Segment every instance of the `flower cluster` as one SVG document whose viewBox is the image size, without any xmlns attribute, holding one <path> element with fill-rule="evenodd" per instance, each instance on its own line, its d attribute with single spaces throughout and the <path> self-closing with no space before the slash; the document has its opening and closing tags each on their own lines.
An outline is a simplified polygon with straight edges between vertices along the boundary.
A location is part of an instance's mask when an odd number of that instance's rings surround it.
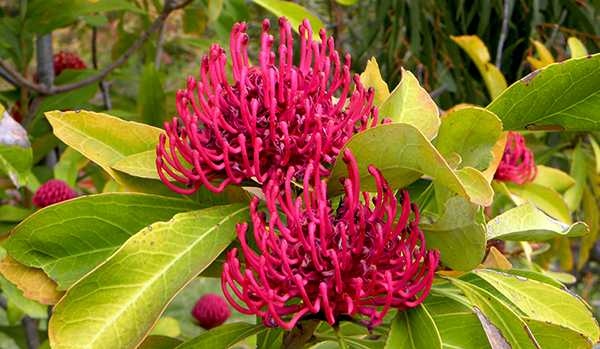
<svg viewBox="0 0 600 349">
<path fill-rule="evenodd" d="M 522 184 L 533 181 L 537 174 L 537 168 L 534 163 L 534 159 L 533 155 L 525 145 L 525 139 L 517 133 L 513 132 L 508 132 L 506 145 L 503 156 L 495 174 L 494 179 L 501 181 L 510 181 Z"/>
<path fill-rule="evenodd" d="M 75 193 L 71 187 L 66 183 L 60 180 L 52 179 L 46 183 L 41 186 L 35 193 L 32 200 L 34 205 L 37 207 L 42 208 L 53 204 L 72 199 L 75 197 Z"/>
<path fill-rule="evenodd" d="M 229 318 L 231 311 L 227 302 L 220 296 L 216 294 L 206 294 L 199 299 L 192 311 L 192 315 L 198 322 L 201 327 L 207 330 L 220 326 Z"/>
<path fill-rule="evenodd" d="M 259 199 L 255 197 L 251 204 L 251 213 L 255 239 L 261 253 L 256 253 L 247 243 L 248 223 L 238 224 L 237 230 L 245 260 L 246 269 L 242 271 L 236 248 L 228 253 L 222 278 L 222 284 L 225 295 L 234 308 L 243 313 L 261 316 L 266 327 L 278 325 L 286 329 L 292 328 L 301 317 L 308 313 L 319 314 L 332 325 L 343 315 L 353 316 L 359 314 L 370 318 L 362 321 L 369 329 L 381 323 L 390 306 L 402 310 L 418 305 L 428 294 L 439 259 L 439 251 L 426 250 L 423 233 L 418 229 L 419 215 L 416 205 L 411 203 L 407 192 L 403 189 L 399 206 L 393 192 L 379 170 L 369 165 L 369 172 L 376 178 L 377 194 L 372 198 L 373 209 L 370 205 L 370 194 L 363 191 L 361 200 L 359 177 L 356 161 L 347 148 L 342 156 L 348 167 L 349 179 L 343 179 L 345 196 L 337 209 L 337 213 L 333 213 L 332 202 L 326 198 L 327 183 L 320 179 L 315 164 L 311 161 L 305 171 L 303 195 L 293 200 L 291 183 L 296 170 L 289 168 L 286 173 L 283 194 L 277 177 L 270 180 L 263 189 L 270 218 L 257 210 Z M 245 303 L 246 309 L 235 302 L 229 290 Z M 293 314 L 292 319 L 286 322 L 281 318 Z M 281 219 L 277 204 L 287 219 Z M 314 176 L 314 185 L 310 185 L 310 176 Z M 412 211 L 415 220 L 408 222 Z"/>
<path fill-rule="evenodd" d="M 83 61 L 79 57 L 77 53 L 75 52 L 60 51 L 59 53 L 54 55 L 54 66 L 55 76 L 59 75 L 66 69 L 75 69 L 73 70 L 87 69 L 87 67 Z"/>
<path fill-rule="evenodd" d="M 86 69 L 87 67 L 83 61 L 79 57 L 76 52 L 61 51 L 53 56 L 55 77 L 59 75 L 66 69 Z M 11 116 L 18 122 L 21 123 L 22 119 L 21 108 L 22 110 L 22 103 L 19 99 L 15 104 L 10 111 Z M 33 76 L 33 80 L 37 83 L 37 74 Z M 29 105 L 32 104 L 30 100 Z"/>
<path fill-rule="evenodd" d="M 377 122 L 377 108 L 372 106 L 374 91 L 363 87 L 358 76 L 350 77 L 350 56 L 345 56 L 345 64 L 341 63 L 339 55 L 335 50 L 333 38 L 327 36 L 323 29 L 319 33 L 322 43 L 315 42 L 309 22 L 305 19 L 299 28 L 301 38 L 299 66 L 293 65 L 293 43 L 290 23 L 282 17 L 278 22 L 281 38 L 277 56 L 272 50 L 274 36 L 267 34 L 271 23 L 265 19 L 261 39 L 261 50 L 258 61 L 261 65 L 250 67 L 247 52 L 248 37 L 245 23 L 234 25 L 230 41 L 230 53 L 233 70 L 233 85 L 228 82 L 225 71 L 227 59 L 225 49 L 212 44 L 209 55 L 203 57 L 200 72 L 200 82 L 190 76 L 187 83 L 187 90 L 178 90 L 176 103 L 180 119 L 174 118 L 171 123 L 165 123 L 166 134 L 161 136 L 157 151 L 157 168 L 162 181 L 174 191 L 185 194 L 193 194 L 202 184 L 214 192 L 222 192 L 226 185 L 252 179 L 262 184 L 272 177 L 278 168 L 296 167 L 298 178 L 302 175 L 308 160 L 318 157 L 315 170 L 321 175 L 329 175 L 325 164 L 333 164 L 341 149 L 352 135 Z M 185 184 L 186 190 L 176 186 L 171 180 Z M 356 86 L 355 91 L 349 96 L 352 79 Z M 216 187 L 210 181 L 221 181 Z"/>
</svg>

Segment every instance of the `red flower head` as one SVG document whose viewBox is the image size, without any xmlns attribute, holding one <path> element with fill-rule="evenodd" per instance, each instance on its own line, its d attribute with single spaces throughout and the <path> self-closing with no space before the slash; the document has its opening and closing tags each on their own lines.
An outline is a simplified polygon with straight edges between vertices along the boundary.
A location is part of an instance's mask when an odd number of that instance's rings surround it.
<svg viewBox="0 0 600 349">
<path fill-rule="evenodd" d="M 78 56 L 76 52 L 72 52 L 60 51 L 59 53 L 54 55 L 54 66 L 55 76 L 57 76 L 66 69 L 73 69 L 77 70 L 81 69 L 85 69 L 87 68 L 85 64 Z"/>
<path fill-rule="evenodd" d="M 73 52 L 61 51 L 53 56 L 55 77 L 59 75 L 63 71 L 66 69 L 85 69 L 87 68 L 84 62 L 79 59 L 77 53 Z M 21 110 L 22 104 L 20 100 L 15 103 L 10 112 L 11 116 L 18 122 L 21 124 L 22 120 Z M 37 74 L 33 76 L 34 82 L 38 82 Z M 28 104 L 31 105 L 31 100 Z"/>
<path fill-rule="evenodd" d="M 34 205 L 40 208 L 42 208 L 53 204 L 72 199 L 75 197 L 75 193 L 71 187 L 64 182 L 59 180 L 54 179 L 49 181 L 43 185 L 38 189 L 34 195 L 32 200 Z"/>
<path fill-rule="evenodd" d="M 207 330 L 220 326 L 229 318 L 231 312 L 229 305 L 221 296 L 214 294 L 206 294 L 199 299 L 192 311 L 192 316 L 197 319 L 200 326 Z"/>
<path fill-rule="evenodd" d="M 537 168 L 534 163 L 534 159 L 533 155 L 525 145 L 525 139 L 517 133 L 513 132 L 508 132 L 507 141 L 503 156 L 494 176 L 495 179 L 501 181 L 511 181 L 520 184 L 533 181 L 537 174 Z"/>
<path fill-rule="evenodd" d="M 345 65 L 340 62 L 339 54 L 334 50 L 334 40 L 320 30 L 321 43 L 314 42 L 311 28 L 306 18 L 299 28 L 301 39 L 300 63 L 297 67 L 292 64 L 293 48 L 290 23 L 284 18 L 279 18 L 281 42 L 278 49 L 279 57 L 271 50 L 275 39 L 267 33 L 271 23 L 265 19 L 261 39 L 261 50 L 258 60 L 260 66 L 250 67 L 246 49 L 249 38 L 245 31 L 246 23 L 235 24 L 231 35 L 230 49 L 233 71 L 233 85 L 229 84 L 225 72 L 227 57 L 224 49 L 216 45 L 211 46 L 210 54 L 203 57 L 200 82 L 190 76 L 187 89 L 178 91 L 177 106 L 181 122 L 176 118 L 165 124 L 166 135 L 162 135 L 157 150 L 157 166 L 160 177 L 167 186 L 180 193 L 191 194 L 204 184 L 213 192 L 221 192 L 229 182 L 238 183 L 247 178 L 264 184 L 279 168 L 298 167 L 300 176 L 309 159 L 319 154 L 316 171 L 323 176 L 329 174 L 323 163 L 332 164 L 343 146 L 353 134 L 365 129 L 370 118 L 377 119 L 377 107 L 372 107 L 373 89 L 366 90 L 360 82 L 358 75 L 353 76 L 357 88 L 348 99 L 351 82 L 349 54 L 345 58 Z M 165 172 L 176 181 L 187 185 L 188 189 L 178 188 L 167 179 Z M 216 187 L 211 184 L 211 180 L 222 180 Z"/>
<path fill-rule="evenodd" d="M 308 313 L 318 314 L 332 325 L 343 316 L 363 315 L 369 319 L 361 321 L 370 329 L 381 323 L 390 307 L 402 310 L 418 305 L 428 295 L 439 259 L 439 251 L 425 250 L 424 234 L 417 228 L 419 217 L 417 206 L 411 203 L 407 192 L 403 189 L 400 204 L 379 170 L 369 165 L 369 172 L 375 177 L 378 189 L 371 210 L 369 193 L 363 191 L 361 200 L 357 165 L 350 151 L 346 149 L 343 160 L 347 163 L 350 178 L 343 180 L 345 196 L 334 214 L 331 201 L 326 198 L 327 183 L 320 180 L 312 161 L 306 168 L 303 194 L 293 201 L 291 190 L 294 168 L 288 168 L 282 194 L 277 178 L 271 179 L 264 188 L 269 216 L 257 211 L 259 200 L 256 196 L 250 206 L 256 243 L 261 252 L 257 253 L 248 246 L 246 235 L 248 230 L 248 223 L 238 224 L 237 229 L 247 270 L 242 271 L 236 248 L 228 253 L 222 277 L 223 293 L 235 309 L 243 313 L 261 315 L 266 326 L 278 325 L 286 329 L 292 328 L 301 317 Z M 239 306 L 230 293 L 229 288 L 248 308 Z M 287 223 L 281 220 L 277 206 L 287 218 Z M 310 185 L 310 176 L 314 176 L 315 185 Z M 292 318 L 287 321 L 281 318 L 293 314 Z M 411 210 L 415 218 L 409 223 Z"/>
</svg>

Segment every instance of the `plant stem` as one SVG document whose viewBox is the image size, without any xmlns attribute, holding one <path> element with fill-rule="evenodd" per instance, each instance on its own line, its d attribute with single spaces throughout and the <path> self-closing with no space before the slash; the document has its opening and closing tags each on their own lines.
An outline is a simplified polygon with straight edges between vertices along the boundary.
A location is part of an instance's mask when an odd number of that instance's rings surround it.
<svg viewBox="0 0 600 349">
<path fill-rule="evenodd" d="M 336 334 L 340 348 L 341 349 L 346 349 L 349 347 L 348 346 L 345 341 L 344 337 L 339 325 L 339 322 L 336 322 L 333 326 L 333 328 Z"/>
<path fill-rule="evenodd" d="M 311 320 L 299 321 L 294 328 L 287 332 L 284 336 L 282 345 L 280 349 L 299 349 L 303 348 L 306 343 L 312 338 L 315 331 L 320 324 L 320 320 L 314 319 L 309 319 Z"/>
</svg>

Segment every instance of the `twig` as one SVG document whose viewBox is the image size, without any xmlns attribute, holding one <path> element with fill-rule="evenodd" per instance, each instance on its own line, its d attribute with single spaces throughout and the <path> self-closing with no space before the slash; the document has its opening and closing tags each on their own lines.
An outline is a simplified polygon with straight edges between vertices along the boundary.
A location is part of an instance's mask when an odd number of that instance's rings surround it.
<svg viewBox="0 0 600 349">
<path fill-rule="evenodd" d="M 24 331 L 27 345 L 28 349 L 37 349 L 40 345 L 38 333 L 39 320 L 33 319 L 26 315 L 24 315 L 21 321 Z"/>
<path fill-rule="evenodd" d="M 52 40 L 52 33 L 42 36 L 38 34 L 36 43 L 37 53 L 37 78 L 39 82 L 48 86 L 53 86 L 55 76 Z M 33 99 L 22 121 L 23 127 L 27 130 L 33 122 L 45 98 L 45 96 L 37 94 Z"/>
<path fill-rule="evenodd" d="M 448 86 L 447 84 L 444 84 L 438 88 L 430 93 L 430 97 L 433 99 L 434 99 L 440 95 L 446 90 Z"/>
<path fill-rule="evenodd" d="M 22 86 L 21 85 L 17 80 L 7 73 L 4 69 L 0 68 L 0 76 L 14 86 L 18 88 Z"/>
<path fill-rule="evenodd" d="M 106 110 L 111 110 L 112 108 L 112 104 L 110 96 L 110 89 L 111 83 L 110 83 L 106 81 L 101 81 L 100 84 L 103 95 L 104 102 L 106 107 Z"/>
<path fill-rule="evenodd" d="M 156 69 L 159 70 L 163 51 L 163 48 L 165 40 L 166 32 L 168 25 L 168 19 L 165 19 L 162 23 L 158 33 L 157 45 L 155 53 L 154 62 Z"/>
<path fill-rule="evenodd" d="M 503 13 L 503 17 L 500 37 L 498 45 L 497 53 L 496 58 L 496 64 L 495 64 L 498 70 L 500 70 L 501 63 L 502 53 L 503 48 L 506 37 L 509 12 L 509 2 L 508 0 L 504 0 Z"/>
<path fill-rule="evenodd" d="M 171 0 L 165 0 L 165 5 L 163 10 L 150 27 L 120 58 L 108 66 L 101 72 L 93 76 L 77 82 L 70 84 L 58 86 L 48 86 L 44 84 L 36 83 L 29 81 L 24 77 L 8 65 L 5 61 L 0 58 L 0 68 L 4 69 L 7 73 L 24 86 L 41 94 L 48 96 L 73 90 L 98 82 L 110 74 L 114 70 L 128 60 L 132 54 L 140 48 L 158 28 L 171 12 L 189 5 L 194 0 L 183 0 L 179 1 Z"/>
<path fill-rule="evenodd" d="M 112 105 L 110 97 L 110 83 L 104 81 L 100 81 L 99 86 L 102 93 L 103 98 L 106 110 L 112 110 Z M 97 29 L 95 26 L 92 31 L 92 40 L 91 44 L 92 56 L 92 63 L 95 70 L 99 69 L 98 68 L 97 49 Z"/>
<path fill-rule="evenodd" d="M 282 346 L 281 344 L 281 349 L 299 349 L 303 348 L 306 343 L 311 339 L 315 331 L 320 324 L 320 320 L 314 319 L 309 319 L 311 320 L 299 321 L 293 329 L 287 332 L 284 336 Z"/>
</svg>

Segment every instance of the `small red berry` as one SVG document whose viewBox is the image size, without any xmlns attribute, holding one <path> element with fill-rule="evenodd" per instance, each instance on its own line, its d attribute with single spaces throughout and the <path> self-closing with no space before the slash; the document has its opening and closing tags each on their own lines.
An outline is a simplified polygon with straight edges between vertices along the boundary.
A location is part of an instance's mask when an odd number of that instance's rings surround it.
<svg viewBox="0 0 600 349">
<path fill-rule="evenodd" d="M 43 185 L 38 189 L 34 195 L 32 200 L 34 205 L 41 208 L 57 203 L 71 199 L 75 198 L 75 193 L 71 187 L 63 181 L 52 179 Z"/>
<path fill-rule="evenodd" d="M 216 294 L 206 294 L 199 299 L 192 311 L 192 316 L 198 320 L 198 324 L 203 328 L 207 330 L 220 326 L 227 320 L 230 315 L 230 307 L 226 300 L 222 297 Z"/>
</svg>

